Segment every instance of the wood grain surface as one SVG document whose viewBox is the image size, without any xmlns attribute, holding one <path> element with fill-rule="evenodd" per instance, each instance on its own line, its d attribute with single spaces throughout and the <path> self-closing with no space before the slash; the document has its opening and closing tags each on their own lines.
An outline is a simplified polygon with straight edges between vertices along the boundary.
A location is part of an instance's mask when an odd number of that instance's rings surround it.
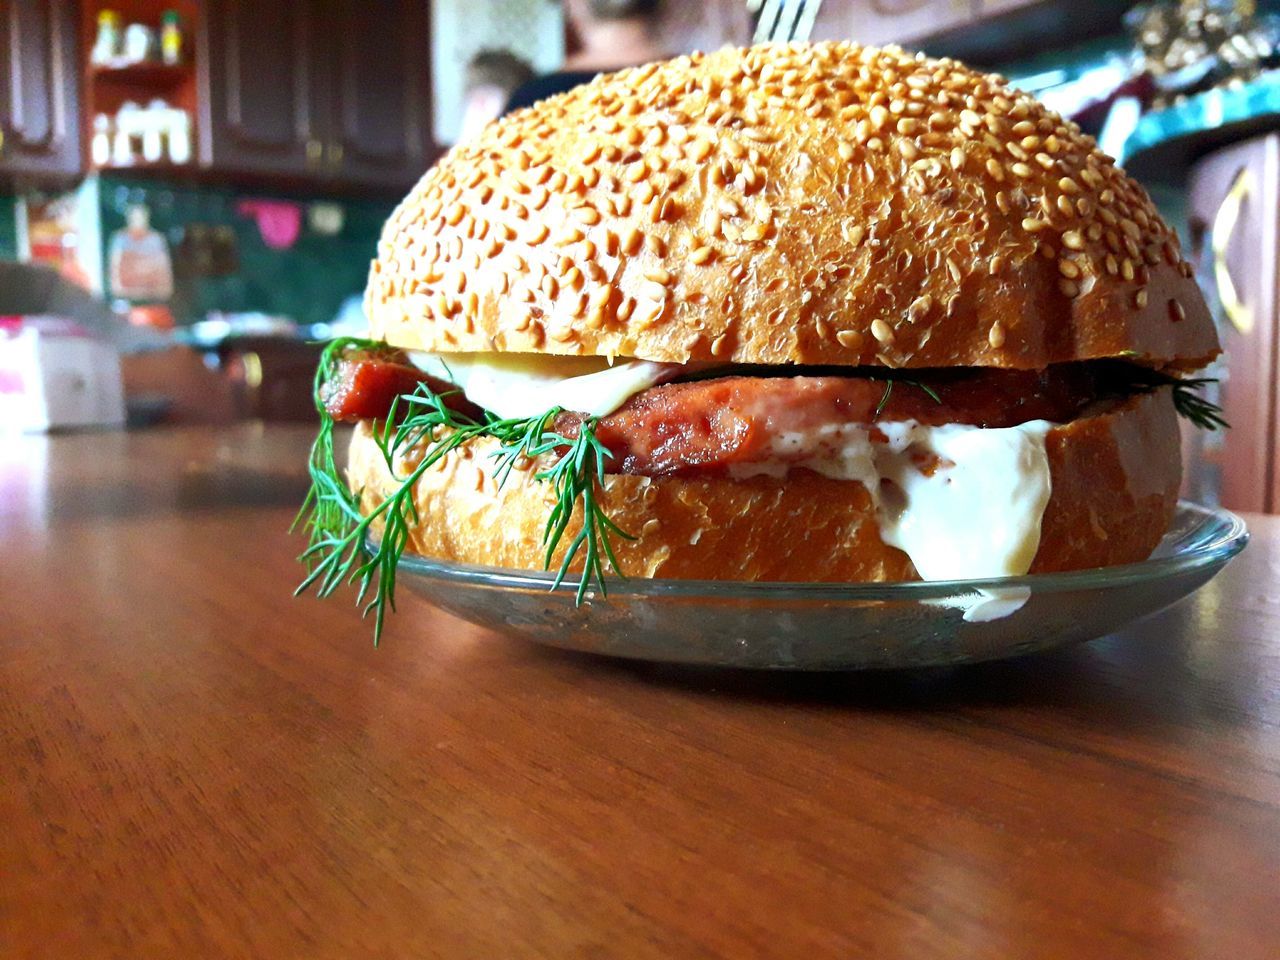
<svg viewBox="0 0 1280 960">
<path fill-rule="evenodd" d="M 0 956 L 7 958 L 764 957 L 1272 958 L 1280 955 L 1280 520 L 1252 517 L 1253 545 L 1196 597 L 1117 636 L 1049 655 L 961 669 L 879 675 L 762 675 L 623 663 L 543 649 L 469 627 L 408 597 L 377 651 L 348 601 L 292 600 L 299 542 L 285 533 L 304 487 L 305 430 L 240 428 L 5 439 L 0 448 Z"/>
</svg>

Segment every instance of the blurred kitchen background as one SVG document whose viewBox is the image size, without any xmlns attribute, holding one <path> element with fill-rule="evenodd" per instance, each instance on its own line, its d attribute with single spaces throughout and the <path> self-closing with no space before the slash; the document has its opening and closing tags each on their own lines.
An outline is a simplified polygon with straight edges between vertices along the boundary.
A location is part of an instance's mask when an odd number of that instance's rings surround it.
<svg viewBox="0 0 1280 960">
<path fill-rule="evenodd" d="M 574 23 L 594 1 L 462 0 L 0 0 L 0 274 L 0 424 L 23 429 L 57 429 L 96 424 L 218 423 L 236 419 L 305 420 L 314 417 L 309 390 L 320 338 L 364 329 L 360 297 L 381 224 L 402 194 L 447 146 L 502 108 L 512 87 L 582 56 L 583 36 Z M 849 38 L 870 44 L 898 43 L 997 70 L 1079 122 L 1143 182 L 1181 232 L 1218 317 L 1228 355 L 1210 373 L 1234 429 L 1227 434 L 1189 434 L 1188 495 L 1238 509 L 1280 512 L 1280 42 L 1280 0 L 1171 0 L 1139 4 L 1110 0 L 824 0 L 813 38 Z M 669 54 L 749 41 L 754 17 L 745 0 L 667 0 L 646 17 L 650 45 Z M 598 0 L 616 13 L 627 0 Z"/>
</svg>

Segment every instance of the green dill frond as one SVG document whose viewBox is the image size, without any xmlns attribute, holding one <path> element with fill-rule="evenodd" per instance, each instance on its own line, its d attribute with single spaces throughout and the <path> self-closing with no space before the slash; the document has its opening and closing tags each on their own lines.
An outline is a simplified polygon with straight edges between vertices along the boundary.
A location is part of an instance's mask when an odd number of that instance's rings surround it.
<svg viewBox="0 0 1280 960">
<path fill-rule="evenodd" d="M 327 597 L 344 584 L 355 584 L 363 617 L 373 613 L 375 646 L 381 637 L 387 612 L 395 609 L 396 570 L 420 519 L 413 494 L 420 477 L 449 453 L 473 439 L 486 436 L 499 440 L 495 476 L 501 486 L 519 459 L 555 458 L 551 464 L 534 475 L 537 481 L 551 483 L 556 499 L 544 531 L 545 563 L 548 569 L 580 503 L 582 507 L 582 526 L 567 547 L 552 588 L 561 584 L 580 551 L 585 566 L 576 597 L 580 604 L 593 580 L 605 595 L 606 565 L 622 576 L 611 538 L 635 539 L 610 520 L 598 501 L 604 481 L 604 461 L 612 455 L 595 437 L 596 418 L 582 422 L 576 437 L 565 437 L 553 429 L 560 407 L 529 419 L 503 419 L 486 414 L 482 422 L 452 410 L 445 401 L 454 391 L 436 393 L 424 382 L 412 393 L 397 397 L 387 418 L 373 427 L 373 436 L 396 483 L 395 489 L 367 513 L 360 511 L 360 498 L 348 488 L 337 467 L 333 447 L 334 421 L 325 408 L 323 395 L 346 351 L 383 351 L 386 344 L 355 338 L 332 341 L 322 354 L 315 380 L 315 400 L 321 423 L 309 460 L 310 488 L 293 526 L 306 529 L 310 542 L 299 558 L 308 570 L 296 593 L 313 589 L 318 597 Z M 419 448 L 423 456 L 407 474 L 396 474 L 398 454 Z M 380 521 L 382 530 L 375 544 L 370 535 Z"/>
<path fill-rule="evenodd" d="M 1139 392 L 1148 392 L 1166 386 L 1172 387 L 1172 398 L 1177 413 L 1198 427 L 1210 431 L 1229 427 L 1220 406 L 1205 398 L 1200 394 L 1206 386 L 1218 382 L 1215 378 L 1181 378 L 1168 373 L 1139 367 L 1127 367 L 1126 372 L 1128 389 Z"/>
</svg>

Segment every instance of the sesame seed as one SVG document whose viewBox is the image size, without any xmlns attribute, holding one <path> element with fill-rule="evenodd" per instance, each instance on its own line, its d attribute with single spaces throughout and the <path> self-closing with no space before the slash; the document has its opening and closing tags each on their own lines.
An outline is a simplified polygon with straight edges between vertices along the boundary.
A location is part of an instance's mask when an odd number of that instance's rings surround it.
<svg viewBox="0 0 1280 960">
<path fill-rule="evenodd" d="M 950 155 L 950 164 L 954 170 L 960 171 L 963 168 L 965 160 L 965 153 L 960 147 L 952 148 Z"/>
<path fill-rule="evenodd" d="M 1005 178 L 1004 168 L 993 158 L 988 158 L 986 162 L 986 168 L 990 176 L 998 182 L 1002 182 Z"/>
<path fill-rule="evenodd" d="M 1005 257 L 1001 255 L 997 255 L 992 257 L 989 263 L 989 273 L 993 276 L 998 275 L 1004 268 L 1006 261 Z"/>
<path fill-rule="evenodd" d="M 851 161 L 854 155 L 854 149 L 849 143 L 842 141 L 837 144 L 837 151 L 840 158 L 846 162 Z"/>
<path fill-rule="evenodd" d="M 836 333 L 835 338 L 840 345 L 846 348 L 853 349 L 860 348 L 863 338 L 862 334 L 851 330 L 844 330 Z"/>
<path fill-rule="evenodd" d="M 1145 309 L 1148 304 L 1148 293 L 1145 288 L 1137 291 L 1134 298 L 1135 306 L 1139 309 Z"/>
<path fill-rule="evenodd" d="M 1020 177 L 1027 178 L 1033 176 L 1033 170 L 1028 164 L 1021 162 L 1016 162 L 1010 166 L 1011 172 Z"/>
<path fill-rule="evenodd" d="M 1059 281 L 1058 286 L 1061 293 L 1068 298 L 1074 298 L 1079 295 L 1080 290 L 1078 284 L 1073 280 L 1064 278 Z"/>
<path fill-rule="evenodd" d="M 1186 313 L 1185 309 L 1179 301 L 1171 299 L 1168 302 L 1168 308 L 1171 322 L 1175 323 L 1184 321 L 1186 318 Z"/>
<path fill-rule="evenodd" d="M 1059 188 L 1065 193 L 1070 194 L 1076 194 L 1080 192 L 1079 184 L 1073 178 L 1065 176 L 1059 179 L 1058 184 Z"/>
<path fill-rule="evenodd" d="M 1078 265 L 1072 259 L 1064 258 L 1058 261 L 1059 270 L 1061 274 L 1069 279 L 1076 279 L 1080 277 L 1081 271 Z"/>
<path fill-rule="evenodd" d="M 895 335 L 893 330 L 883 319 L 877 318 L 872 321 L 870 329 L 873 336 L 878 341 L 882 343 L 888 343 L 893 341 Z"/>
<path fill-rule="evenodd" d="M 1085 249 L 1085 237 L 1078 231 L 1068 231 L 1063 233 L 1062 238 L 1063 245 L 1069 249 L 1080 251 Z"/>
<path fill-rule="evenodd" d="M 694 248 L 690 254 L 690 261 L 696 265 L 703 265 L 709 262 L 714 255 L 714 249 L 707 245 L 702 245 Z"/>
<path fill-rule="evenodd" d="M 645 272 L 644 277 L 653 282 L 662 285 L 666 285 L 670 283 L 672 279 L 672 275 L 668 270 L 659 267 Z"/>
<path fill-rule="evenodd" d="M 907 318 L 909 322 L 917 322 L 925 317 L 931 311 L 933 300 L 929 294 L 924 294 L 913 301 L 908 309 Z"/>
<path fill-rule="evenodd" d="M 1029 217 L 1023 219 L 1021 224 L 1024 230 L 1034 233 L 1044 229 L 1048 224 L 1043 220 Z"/>
<path fill-rule="evenodd" d="M 1006 338 L 1004 329 L 1000 321 L 995 321 L 989 329 L 988 338 L 990 346 L 994 349 L 998 349 L 1002 347 Z"/>
</svg>

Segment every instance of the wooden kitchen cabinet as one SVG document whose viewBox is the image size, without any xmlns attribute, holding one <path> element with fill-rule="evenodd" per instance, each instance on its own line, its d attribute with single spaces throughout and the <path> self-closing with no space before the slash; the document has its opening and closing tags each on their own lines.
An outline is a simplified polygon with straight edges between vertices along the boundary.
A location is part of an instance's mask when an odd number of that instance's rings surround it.
<svg viewBox="0 0 1280 960">
<path fill-rule="evenodd" d="M 1217 499 L 1230 509 L 1280 513 L 1280 326 L 1280 134 L 1273 133 L 1219 150 L 1199 162 L 1192 172 L 1190 187 L 1190 220 L 1200 279 L 1217 318 L 1225 353 L 1215 372 L 1221 378 L 1219 398 L 1231 430 L 1189 437 L 1193 454 L 1188 465 L 1188 494 L 1199 499 Z"/>
<path fill-rule="evenodd" d="M 76 40 L 76 7 L 64 0 L 4 0 L 0 7 L 0 88 L 0 174 L 27 176 L 73 176 L 81 170 Z"/>
<path fill-rule="evenodd" d="M 320 98 L 311 73 L 318 57 L 312 42 L 308 0 L 278 0 L 266 4 L 251 0 L 207 0 L 199 33 L 199 101 L 201 112 L 200 165 L 232 172 L 305 176 L 318 171 L 322 148 L 317 113 Z"/>
<path fill-rule="evenodd" d="M 327 114 L 326 162 L 330 173 L 348 181 L 400 188 L 414 183 L 431 161 L 428 56 L 430 41 L 427 1 L 419 0 L 330 0 L 333 50 L 322 61 L 333 69 L 328 85 L 330 110 Z"/>
<path fill-rule="evenodd" d="M 427 168 L 431 155 L 428 86 L 428 17 L 426 0 L 281 0 L 267 5 L 250 0 L 208 0 L 204 8 L 201 37 L 202 166 L 219 172 L 276 175 L 305 181 L 405 189 Z"/>
</svg>

